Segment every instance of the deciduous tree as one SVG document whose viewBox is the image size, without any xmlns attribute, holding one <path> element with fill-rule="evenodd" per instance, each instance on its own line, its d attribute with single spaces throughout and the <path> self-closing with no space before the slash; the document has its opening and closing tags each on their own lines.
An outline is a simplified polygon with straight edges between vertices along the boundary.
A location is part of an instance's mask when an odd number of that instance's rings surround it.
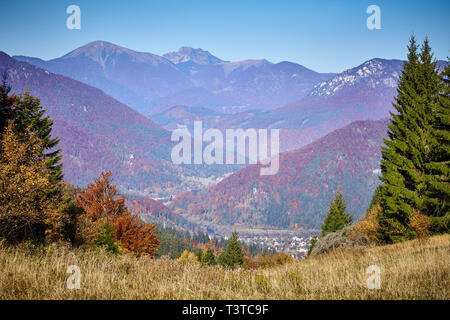
<svg viewBox="0 0 450 320">
<path fill-rule="evenodd" d="M 127 213 L 115 219 L 116 239 L 120 242 L 122 247 L 136 254 L 146 254 L 153 257 L 160 244 L 160 242 L 155 232 L 156 224 L 146 224 L 135 214 Z"/>
<path fill-rule="evenodd" d="M 94 183 L 89 184 L 85 190 L 81 190 L 76 196 L 77 203 L 85 211 L 87 219 L 83 219 L 83 224 L 90 235 L 96 236 L 96 229 L 101 228 L 106 224 L 114 226 L 115 232 L 115 239 L 120 242 L 122 247 L 131 252 L 138 254 L 147 254 L 153 257 L 157 248 L 159 247 L 160 242 L 155 232 L 155 224 L 145 224 L 137 215 L 130 212 L 125 205 L 125 199 L 111 182 L 111 172 L 103 173 L 102 171 L 101 177 L 97 178 Z"/>
<path fill-rule="evenodd" d="M 56 186 L 48 181 L 48 170 L 45 159 L 42 154 L 43 146 L 36 133 L 30 131 L 28 135 L 20 136 L 15 132 L 10 122 L 3 134 L 0 147 L 1 151 L 0 156 L 0 236 L 11 242 L 17 242 L 25 240 L 39 241 L 55 241 L 62 240 L 64 233 L 65 215 L 59 211 L 59 197 L 49 192 Z"/>
<path fill-rule="evenodd" d="M 80 190 L 76 196 L 77 203 L 81 206 L 86 214 L 94 221 L 101 219 L 105 219 L 109 221 L 113 221 L 117 218 L 128 213 L 125 204 L 125 197 L 119 193 L 115 186 L 111 182 L 111 172 L 106 173 L 102 172 L 99 178 L 95 179 L 94 183 L 88 184 L 87 188 L 83 190 Z"/>
</svg>

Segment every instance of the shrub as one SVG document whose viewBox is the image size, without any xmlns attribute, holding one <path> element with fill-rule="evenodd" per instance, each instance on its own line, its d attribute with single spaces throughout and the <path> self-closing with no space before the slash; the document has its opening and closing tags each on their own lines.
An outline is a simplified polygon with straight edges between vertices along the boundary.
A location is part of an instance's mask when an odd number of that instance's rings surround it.
<svg viewBox="0 0 450 320">
<path fill-rule="evenodd" d="M 210 248 L 208 247 L 203 254 L 202 257 L 201 261 L 202 265 L 216 265 L 217 263 L 216 258 L 214 254 Z"/>
<path fill-rule="evenodd" d="M 317 236 L 313 236 L 309 242 L 309 246 L 307 254 L 307 256 L 309 256 L 314 248 L 318 240 L 318 237 Z"/>
<path fill-rule="evenodd" d="M 106 250 L 114 254 L 118 254 L 121 253 L 119 242 L 115 241 L 115 230 L 114 226 L 107 223 L 104 223 L 100 228 L 100 236 L 95 240 L 95 244 L 98 246 L 105 247 Z"/>
<path fill-rule="evenodd" d="M 197 261 L 201 262 L 202 261 L 203 253 L 203 252 L 201 248 L 198 248 L 195 253 L 195 255 L 197 259 Z"/>
<path fill-rule="evenodd" d="M 101 237 L 101 228 L 102 224 L 106 223 L 106 221 L 91 221 L 93 220 L 84 213 L 76 218 L 76 226 L 75 239 L 74 243 L 78 245 L 95 245 L 95 241 Z"/>
<path fill-rule="evenodd" d="M 377 236 L 376 236 L 379 231 L 379 227 L 378 218 L 382 210 L 380 204 L 375 204 L 366 212 L 365 216 L 362 217 L 360 221 L 352 225 L 348 233 L 347 238 L 356 246 L 363 246 L 377 243 L 378 241 Z"/>
<path fill-rule="evenodd" d="M 184 250 L 180 257 L 176 260 L 184 264 L 189 263 L 193 263 L 197 262 L 197 259 L 194 253 L 190 252 L 186 250 Z"/>
<path fill-rule="evenodd" d="M 431 221 L 429 217 L 423 214 L 416 210 L 413 210 L 410 218 L 409 225 L 416 234 L 418 238 L 423 240 L 427 238 L 429 232 L 429 228 L 431 224 Z"/>
<path fill-rule="evenodd" d="M 310 255 L 312 256 L 328 252 L 339 247 L 345 247 L 347 244 L 347 240 L 346 236 L 348 231 L 349 231 L 350 227 L 345 228 L 340 230 L 336 232 L 329 233 L 325 236 L 318 239 L 313 248 Z"/>
<path fill-rule="evenodd" d="M 66 219 L 64 227 L 64 238 L 70 242 L 75 245 L 79 245 L 83 243 L 82 239 L 81 234 L 77 234 L 79 230 L 79 221 L 81 216 L 85 216 L 84 211 L 80 206 L 78 206 L 73 196 L 73 186 L 67 185 L 63 193 L 64 197 L 61 207 L 61 211 Z"/>
</svg>

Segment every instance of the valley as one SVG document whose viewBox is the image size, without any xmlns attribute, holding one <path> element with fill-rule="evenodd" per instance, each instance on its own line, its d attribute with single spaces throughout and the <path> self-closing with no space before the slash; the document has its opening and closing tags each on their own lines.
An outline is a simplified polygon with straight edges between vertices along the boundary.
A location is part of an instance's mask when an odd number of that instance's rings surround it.
<svg viewBox="0 0 450 320">
<path fill-rule="evenodd" d="M 386 135 L 387 118 L 393 109 L 391 104 L 403 63 L 399 60 L 373 59 L 339 74 L 320 74 L 292 62 L 272 63 L 266 60 L 224 61 L 204 50 L 185 47 L 162 56 L 135 51 L 102 41 L 95 41 L 70 52 L 62 57 L 48 61 L 24 56 L 1 56 L 0 71 L 8 71 L 14 91 L 19 93 L 27 89 L 39 96 L 55 121 L 54 133 L 61 138 L 65 177 L 77 186 L 91 180 L 101 171 L 112 170 L 120 190 L 129 195 L 147 197 L 163 203 L 175 214 L 211 229 L 217 234 L 225 236 L 235 229 L 241 230 L 243 238 L 264 237 L 268 234 L 277 242 L 284 236 L 271 236 L 283 230 L 295 237 L 302 235 L 298 230 L 317 230 L 336 187 L 342 186 L 351 212 L 357 220 L 365 210 L 378 183 L 380 148 Z M 204 131 L 215 128 L 224 135 L 227 129 L 278 129 L 280 133 L 280 174 L 265 178 L 258 175 L 260 165 L 236 164 L 204 164 L 174 163 L 171 157 L 176 141 L 170 141 L 171 132 L 184 128 L 194 130 L 195 121 L 202 122 Z M 198 150 L 194 141 L 188 144 Z"/>
</svg>

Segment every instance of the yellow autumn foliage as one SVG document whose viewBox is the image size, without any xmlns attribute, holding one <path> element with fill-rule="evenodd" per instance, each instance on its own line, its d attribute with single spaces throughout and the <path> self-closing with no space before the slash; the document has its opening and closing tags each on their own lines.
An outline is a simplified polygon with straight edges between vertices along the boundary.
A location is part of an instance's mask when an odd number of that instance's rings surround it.
<svg viewBox="0 0 450 320">
<path fill-rule="evenodd" d="M 189 250 L 184 250 L 180 257 L 176 260 L 184 264 L 187 263 L 192 263 L 197 262 L 197 258 L 194 253 L 187 251 Z"/>
<path fill-rule="evenodd" d="M 58 202 L 50 191 L 55 188 L 48 179 L 48 171 L 43 154 L 42 144 L 34 132 L 19 137 L 14 131 L 13 125 L 9 124 L 2 136 L 0 148 L 0 236 L 10 242 L 16 242 L 24 240 L 44 240 L 55 241 L 61 238 L 63 225 L 62 216 L 58 209 Z"/>
<path fill-rule="evenodd" d="M 416 210 L 413 210 L 412 214 L 410 218 L 409 225 L 416 233 L 417 237 L 422 240 L 426 239 L 428 236 L 429 230 L 431 223 L 431 219 L 427 216 Z"/>
<path fill-rule="evenodd" d="M 377 244 L 377 238 L 376 236 L 379 231 L 379 226 L 378 217 L 381 211 L 381 205 L 377 204 L 369 209 L 359 222 L 353 224 L 348 232 L 347 237 L 350 241 L 357 245 L 358 245 L 358 242 L 364 242 L 364 244 Z"/>
</svg>

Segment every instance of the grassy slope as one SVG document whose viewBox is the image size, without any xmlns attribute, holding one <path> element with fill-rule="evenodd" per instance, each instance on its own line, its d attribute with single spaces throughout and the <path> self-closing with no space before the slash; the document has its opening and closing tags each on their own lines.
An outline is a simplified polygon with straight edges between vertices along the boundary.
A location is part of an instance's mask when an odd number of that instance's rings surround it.
<svg viewBox="0 0 450 320">
<path fill-rule="evenodd" d="M 25 249 L 0 247 L 0 299 L 450 299 L 450 234 L 430 238 L 427 242 L 412 241 L 394 245 L 372 248 L 357 252 L 339 249 L 331 253 L 273 268 L 253 270 L 238 269 L 234 270 L 225 270 L 219 267 L 202 268 L 197 263 L 183 264 L 177 261 L 165 259 L 151 260 L 144 258 L 136 258 L 126 255 L 116 258 L 99 253 L 68 250 L 62 247 L 49 249 L 31 254 Z M 73 290 L 66 289 L 66 268 L 72 264 L 78 265 L 82 271 L 81 290 Z M 373 263 L 381 267 L 381 290 L 366 289 L 366 268 Z"/>
</svg>

